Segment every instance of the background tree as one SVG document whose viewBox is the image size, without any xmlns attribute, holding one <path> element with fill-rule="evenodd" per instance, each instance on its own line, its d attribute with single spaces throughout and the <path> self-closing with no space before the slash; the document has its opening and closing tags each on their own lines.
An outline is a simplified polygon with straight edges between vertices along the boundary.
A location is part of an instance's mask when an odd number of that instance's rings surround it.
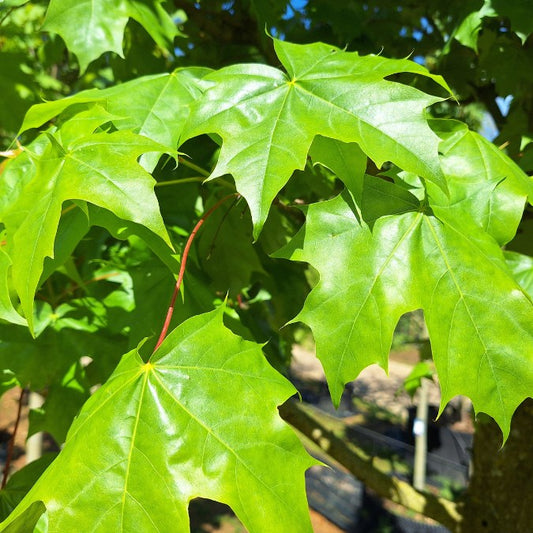
<svg viewBox="0 0 533 533">
<path fill-rule="evenodd" d="M 200 215 L 237 189 L 246 199 L 227 199 L 227 208 L 214 211 L 195 240 L 171 328 L 203 312 L 191 328 L 203 327 L 238 344 L 223 327 L 220 313 L 210 311 L 227 299 L 224 321 L 234 334 L 263 344 L 270 362 L 280 371 L 287 370 L 294 329 L 280 327 L 297 315 L 318 277 L 306 264 L 311 263 L 323 276 L 333 268 L 316 250 L 322 238 L 320 207 L 307 211 L 305 243 L 301 226 L 306 216 L 293 205 L 332 199 L 347 186 L 351 196 L 327 205 L 331 215 L 344 215 L 351 201 L 359 207 L 350 211 L 373 223 L 385 215 L 426 209 L 416 172 L 428 179 L 423 184 L 431 199 L 429 213 L 441 218 L 465 216 L 439 192 L 440 181 L 431 174 L 424 150 L 419 159 L 383 157 L 373 145 L 363 146 L 366 156 L 352 145 L 336 144 L 334 150 L 348 150 L 332 158 L 329 135 L 314 140 L 306 167 L 296 171 L 289 182 L 266 188 L 265 197 L 256 205 L 235 158 L 223 157 L 229 134 L 212 116 L 217 104 L 240 90 L 239 71 L 209 77 L 207 69 L 251 62 L 287 67 L 294 49 L 275 48 L 268 34 L 293 43 L 323 42 L 348 50 L 399 58 L 411 57 L 431 73 L 406 62 L 384 67 L 381 77 L 424 92 L 413 114 L 429 105 L 434 118 L 453 117 L 479 130 L 490 115 L 497 131 L 495 142 L 526 172 L 533 170 L 530 117 L 532 103 L 530 2 L 403 2 L 293 2 L 260 0 L 236 2 L 124 2 L 111 6 L 98 1 L 91 17 L 83 4 L 58 0 L 26 3 L 14 0 L 1 3 L 0 86 L 6 103 L 0 111 L 0 135 L 10 163 L 2 163 L 0 212 L 5 231 L 1 255 L 3 320 L 0 328 L 1 392 L 17 385 L 47 391 L 46 404 L 31 420 L 30 432 L 46 430 L 62 443 L 74 417 L 94 386 L 106 382 L 122 355 L 150 336 L 140 353 L 147 358 L 159 335 L 164 313 L 160 303 L 169 300 L 188 237 Z M 520 470 L 525 484 L 531 476 L 526 427 L 531 423 L 528 400 L 515 418 L 507 446 L 497 454 L 502 435 L 492 422 L 479 422 L 475 441 L 473 481 L 462 503 L 457 507 L 388 480 L 349 453 L 344 463 L 379 494 L 426 513 L 458 531 L 505 531 L 511 522 L 516 531 L 527 531 L 533 519 L 525 488 L 514 480 Z M 475 177 L 460 201 L 495 242 L 482 245 L 493 255 L 495 244 L 507 246 L 506 258 L 525 290 L 530 290 L 531 263 L 531 247 L 531 209 L 522 207 L 532 182 L 457 123 L 432 121 L 432 130 L 444 140 L 442 163 L 450 188 Z M 86 139 L 99 132 L 100 174 L 109 179 L 108 162 L 113 160 L 141 190 L 118 197 L 99 183 L 99 193 L 87 196 L 73 176 L 85 176 L 87 164 L 57 163 L 66 151 L 76 150 L 76 161 L 88 161 L 94 148 Z M 56 214 L 22 202 L 36 193 L 32 171 L 57 178 Z M 524 376 L 531 371 L 531 327 L 525 311 L 518 319 L 502 316 L 502 320 L 522 321 L 524 354 Z M 347 378 L 379 357 L 368 355 L 329 383 L 335 400 Z M 321 424 L 290 403 L 283 415 L 301 430 Z M 329 342 L 319 328 L 322 318 L 308 305 L 298 317 L 311 326 L 320 344 Z M 377 180 L 379 163 L 390 160 L 412 176 L 389 164 L 389 181 Z M 281 380 L 271 402 L 277 406 L 292 392 Z M 13 310 L 8 295 L 17 300 L 37 339 L 32 339 L 21 316 Z M 75 95 L 54 105 L 33 108 L 23 122 L 25 111 L 42 99 L 54 101 L 66 95 Z M 40 518 L 41 507 L 29 507 L 22 528 Z M 180 130 L 172 126 L 192 111 L 197 121 Z M 507 411 L 491 411 L 506 433 L 509 425 Z M 122 362 L 124 375 L 136 375 L 134 356 Z M 177 168 L 169 155 L 181 139 L 179 164 Z M 75 449 L 63 455 L 63 465 L 85 451 Z M 152 196 L 146 170 L 156 178 L 156 197 Z M 433 75 L 442 74 L 456 97 L 446 97 L 446 85 Z M 59 223 L 57 234 L 46 235 L 40 228 Z M 519 337 L 503 334 L 503 341 L 516 348 Z M 245 132 L 242 146 L 233 138 L 235 152 L 247 149 Z M 201 184 L 214 168 L 220 179 Z M 352 170 L 374 176 L 353 181 Z M 43 256 L 42 269 L 26 258 Z M 271 254 L 282 248 L 278 255 L 305 263 L 275 259 Z M 381 204 L 383 196 L 395 197 L 396 204 Z M 153 213 L 158 204 L 166 230 Z M 24 152 L 11 142 L 18 132 Z M 168 76 L 159 73 L 200 65 Z M 18 240 L 9 229 L 25 227 Z M 340 132 L 337 140 L 349 142 L 348 133 Z M 340 440 L 337 459 L 347 453 Z M 515 395 L 528 388 L 526 376 Z M 239 124 L 235 113 L 224 124 Z M 80 363 L 82 355 L 93 359 L 89 365 Z M 377 339 L 368 338 L 369 354 Z M 301 456 L 299 470 L 310 464 Z M 254 372 L 268 372 L 259 363 Z M 295 123 L 306 123 L 302 112 Z M 112 425 L 99 431 L 114 433 Z M 30 482 L 41 472 L 33 470 Z"/>
</svg>

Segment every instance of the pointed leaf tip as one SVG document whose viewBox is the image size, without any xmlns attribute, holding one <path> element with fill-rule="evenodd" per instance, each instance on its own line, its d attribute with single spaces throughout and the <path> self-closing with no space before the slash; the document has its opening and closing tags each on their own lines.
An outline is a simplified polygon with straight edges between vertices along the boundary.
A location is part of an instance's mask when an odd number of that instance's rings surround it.
<svg viewBox="0 0 533 533">
<path fill-rule="evenodd" d="M 444 403 L 458 394 L 469 396 L 478 410 L 487 413 L 498 421 L 506 438 L 514 409 L 533 391 L 533 304 L 510 274 L 498 244 L 478 225 L 464 217 L 457 220 L 453 211 L 433 207 L 434 215 L 418 210 L 414 204 L 406 210 L 405 190 L 381 180 L 378 187 L 365 186 L 365 200 L 382 208 L 371 228 L 365 223 L 365 209 L 360 209 L 364 220 L 360 221 L 343 195 L 309 207 L 305 228 L 295 237 L 301 241 L 293 250 L 292 258 L 309 262 L 320 273 L 320 281 L 310 293 L 298 318 L 311 327 L 317 346 L 317 357 L 322 361 L 334 402 L 338 401 L 344 384 L 354 379 L 364 367 L 376 362 L 385 368 L 395 326 L 404 313 L 420 308 L 424 310 Z M 480 284 L 479 279 L 491 279 L 491 284 Z M 494 310 L 495 300 L 499 303 L 497 314 Z M 383 186 L 391 189 L 385 196 Z"/>
<path fill-rule="evenodd" d="M 105 132 L 92 133 L 98 121 L 85 120 L 84 116 L 76 115 L 63 124 L 63 129 L 48 137 L 48 142 L 41 146 L 39 152 L 31 155 L 31 169 L 22 168 L 31 179 L 22 183 L 20 193 L 5 210 L 2 220 L 10 237 L 13 285 L 19 296 L 25 316 L 32 331 L 33 299 L 41 278 L 45 257 L 54 257 L 54 245 L 64 202 L 71 200 L 83 200 L 110 211 L 119 218 L 137 223 L 158 236 L 172 249 L 169 237 L 159 209 L 159 204 L 154 192 L 154 181 L 151 175 L 141 168 L 137 160 L 140 155 L 152 151 L 160 151 L 163 147 L 154 141 L 128 131 Z M 16 173 L 20 170 L 15 162 L 4 171 Z M 105 112 L 102 121 L 109 115 Z M 21 160 L 21 165 L 25 164 L 26 159 Z"/>
<path fill-rule="evenodd" d="M 232 65 L 206 76 L 212 84 L 193 106 L 183 141 L 205 133 L 218 134 L 222 139 L 222 147 L 212 178 L 230 174 L 234 177 L 237 189 L 249 203 L 254 225 L 254 238 L 258 237 L 274 198 L 287 182 L 295 170 L 304 168 L 311 143 L 318 134 L 347 143 L 356 143 L 379 166 L 386 161 L 390 161 L 435 183 L 446 192 L 447 186 L 438 157 L 439 137 L 429 128 L 425 114 L 426 107 L 442 99 L 424 93 L 412 87 L 387 80 L 387 76 L 401 72 L 413 72 L 432 77 L 425 69 L 407 60 L 391 60 L 376 56 L 361 56 L 320 43 L 302 46 L 275 40 L 275 47 L 288 75 L 277 69 L 263 65 Z"/>
</svg>

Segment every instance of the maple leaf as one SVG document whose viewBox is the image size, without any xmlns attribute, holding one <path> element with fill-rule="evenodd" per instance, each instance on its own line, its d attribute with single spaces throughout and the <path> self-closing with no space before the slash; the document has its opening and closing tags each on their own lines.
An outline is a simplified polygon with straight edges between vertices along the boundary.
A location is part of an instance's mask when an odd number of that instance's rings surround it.
<svg viewBox="0 0 533 533">
<path fill-rule="evenodd" d="M 5 252 L 2 245 L 0 245 L 0 319 L 16 324 L 25 325 L 26 321 L 23 317 L 18 314 L 14 307 L 10 297 L 9 282 L 9 270 L 11 265 L 11 261 L 9 257 Z"/>
<path fill-rule="evenodd" d="M 509 251 L 505 251 L 504 254 L 506 261 L 512 272 L 514 277 L 531 298 L 533 299 L 533 258 L 529 256 L 515 252 Z"/>
<path fill-rule="evenodd" d="M 119 131 L 111 133 L 93 132 L 97 126 L 114 117 L 99 106 L 94 106 L 64 123 L 59 131 L 48 135 L 49 142 L 41 153 L 29 154 L 34 164 L 32 171 L 16 197 L 3 212 L 1 217 L 7 231 L 7 249 L 13 265 L 13 284 L 19 296 L 28 324 L 32 329 L 33 298 L 41 276 L 45 257 L 53 257 L 54 243 L 63 203 L 68 200 L 83 200 L 107 209 L 120 218 L 141 224 L 160 237 L 171 247 L 154 192 L 154 179 L 137 164 L 137 158 L 145 152 L 167 150 L 163 146 L 151 140 L 127 131 Z"/>
<path fill-rule="evenodd" d="M 222 292 L 227 291 L 232 297 L 251 284 L 253 272 L 265 274 L 256 251 L 252 245 L 252 226 L 248 210 L 231 206 L 225 210 L 219 210 L 213 213 L 205 225 L 197 243 L 199 256 L 204 270 L 211 278 L 215 289 Z M 206 209 L 210 206 L 214 202 L 207 202 Z"/>
<path fill-rule="evenodd" d="M 171 73 L 146 76 L 104 89 L 90 89 L 60 100 L 38 104 L 31 107 L 26 114 L 19 133 L 34 128 L 38 128 L 70 107 L 77 104 L 97 104 L 115 116 L 114 125 L 118 130 L 129 130 L 149 138 L 165 146 L 175 148 L 190 111 L 190 104 L 202 94 L 201 80 L 211 69 L 195 67 L 191 68 L 177 69 Z M 156 152 L 143 155 L 141 161 L 145 170 L 152 171 L 156 164 L 160 154 Z"/>
<path fill-rule="evenodd" d="M 364 177 L 367 164 L 367 157 L 356 143 L 344 143 L 328 137 L 316 136 L 311 147 L 309 153 L 314 165 L 318 164 L 327 168 L 339 177 L 346 187 L 349 192 L 353 194 L 356 199 L 361 200 L 364 184 Z"/>
<path fill-rule="evenodd" d="M 533 201 L 533 179 L 525 174 L 503 151 L 477 133 L 469 130 L 465 124 L 454 120 L 433 120 L 429 123 L 443 141 L 440 146 L 442 168 L 448 184 L 448 194 L 444 194 L 439 188 L 429 182 L 426 186 L 432 207 L 437 206 L 443 211 L 449 212 L 456 221 L 467 217 L 498 241 L 500 245 L 505 245 L 514 237 L 522 216 L 526 199 Z"/>
<path fill-rule="evenodd" d="M 424 93 L 412 87 L 383 79 L 398 72 L 410 72 L 430 77 L 446 88 L 443 78 L 430 75 L 426 69 L 409 60 L 391 60 L 376 56 L 360 56 L 354 52 L 345 52 L 326 44 L 298 45 L 274 40 L 275 49 L 287 73 L 265 65 L 234 65 L 212 73 L 204 78 L 207 88 L 202 98 L 196 101 L 182 140 L 206 133 L 217 133 L 223 141 L 219 158 L 210 178 L 232 173 L 238 190 L 246 199 L 250 207 L 254 224 L 254 236 L 257 237 L 266 218 L 272 201 L 296 169 L 303 169 L 313 138 L 320 135 L 346 142 L 357 142 L 365 153 L 379 166 L 389 160 L 436 183 L 442 188 L 447 189 L 438 158 L 439 137 L 428 127 L 424 108 L 442 99 Z"/>
<path fill-rule="evenodd" d="M 394 328 L 402 314 L 420 308 L 424 310 L 442 393 L 441 410 L 453 396 L 460 394 L 470 396 L 477 410 L 487 413 L 498 422 L 506 439 L 514 410 L 533 390 L 533 304 L 511 275 L 497 242 L 477 225 L 465 218 L 455 221 L 453 210 L 432 208 L 403 188 L 380 179 L 367 176 L 359 210 L 354 206 L 352 197 L 346 193 L 331 200 L 309 206 L 305 224 L 290 244 L 275 255 L 309 263 L 320 272 L 320 281 L 308 297 L 300 314 L 295 319 L 309 324 L 315 337 L 318 356 L 324 367 L 334 402 L 338 404 L 345 383 L 355 378 L 363 368 L 375 362 L 386 369 Z"/>
<path fill-rule="evenodd" d="M 125 355 L 108 382 L 89 399 L 71 428 L 64 449 L 3 526 L 7 525 L 35 501 L 43 501 L 47 509 L 48 533 L 68 531 L 136 532 L 189 531 L 188 504 L 192 498 L 202 496 L 229 504 L 249 531 L 291 533 L 311 531 L 305 491 L 304 471 L 315 462 L 307 455 L 295 434 L 279 416 L 276 407 L 295 392 L 293 386 L 268 365 L 258 344 L 240 339 L 223 326 L 223 307 L 191 318 L 176 328 L 145 364 L 136 349 Z M 71 475 L 75 464 L 76 476 Z"/>
<path fill-rule="evenodd" d="M 55 453 L 47 453 L 38 459 L 33 461 L 11 475 L 6 485 L 0 492 L 0 520 L 4 520 L 21 500 L 42 473 L 55 457 Z M 41 501 L 40 505 L 36 505 L 41 511 L 35 514 L 35 508 L 28 510 L 27 516 L 21 519 L 19 524 L 12 524 L 12 533 L 19 531 L 23 531 L 26 533 L 34 531 L 34 527 L 39 517 L 46 510 Z"/>
<path fill-rule="evenodd" d="M 157 44 L 163 48 L 170 48 L 175 35 L 181 35 L 169 15 L 161 6 L 162 0 L 51 0 L 47 12 L 43 30 L 59 34 L 65 42 L 68 49 L 78 56 L 81 72 L 85 71 L 89 63 L 105 52 L 110 51 L 118 54 L 123 57 L 122 43 L 124 30 L 129 18 L 133 18 L 145 28 Z"/>
</svg>

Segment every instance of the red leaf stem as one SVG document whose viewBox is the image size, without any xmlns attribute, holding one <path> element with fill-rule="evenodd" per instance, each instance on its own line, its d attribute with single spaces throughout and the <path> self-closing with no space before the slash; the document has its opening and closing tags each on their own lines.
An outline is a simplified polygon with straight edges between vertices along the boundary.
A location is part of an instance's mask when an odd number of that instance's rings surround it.
<svg viewBox="0 0 533 533">
<path fill-rule="evenodd" d="M 202 216 L 196 224 L 189 236 L 183 252 L 182 259 L 178 276 L 174 290 L 161 333 L 154 349 L 154 353 L 157 350 L 164 340 L 168 331 L 174 310 L 176 299 L 184 276 L 186 264 L 191 245 L 198 231 L 208 217 L 226 201 L 231 198 L 240 197 L 239 193 L 233 193 L 226 196 L 220 200 L 206 212 Z"/>
</svg>

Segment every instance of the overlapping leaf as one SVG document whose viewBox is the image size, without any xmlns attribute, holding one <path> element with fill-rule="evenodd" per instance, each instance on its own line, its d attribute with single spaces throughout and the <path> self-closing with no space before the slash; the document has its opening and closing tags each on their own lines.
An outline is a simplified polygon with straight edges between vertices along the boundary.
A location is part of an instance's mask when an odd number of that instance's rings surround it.
<svg viewBox="0 0 533 533">
<path fill-rule="evenodd" d="M 533 258 L 529 256 L 515 252 L 505 251 L 504 254 L 507 262 L 515 278 L 523 288 L 530 296 L 533 300 Z"/>
<path fill-rule="evenodd" d="M 56 443 L 61 444 L 65 442 L 67 433 L 73 421 L 84 403 L 90 395 L 89 388 L 83 375 L 83 370 L 79 362 L 75 362 L 67 371 L 65 375 L 61 376 L 61 380 L 57 379 L 47 388 L 45 401 L 41 407 L 31 410 L 29 414 L 29 422 L 28 437 L 39 432 L 45 432 L 52 436 Z"/>
<path fill-rule="evenodd" d="M 145 28 L 157 44 L 165 48 L 170 48 L 174 37 L 179 34 L 178 30 L 169 15 L 161 6 L 162 0 L 51 0 L 43 29 L 61 35 L 69 50 L 77 55 L 82 73 L 91 61 L 108 51 L 114 52 L 122 56 L 123 51 L 122 44 L 124 30 L 129 18 L 133 18 Z"/>
<path fill-rule="evenodd" d="M 35 154 L 32 177 L 19 192 L 18 198 L 3 212 L 2 219 L 7 231 L 8 251 L 13 264 L 13 284 L 20 298 L 25 315 L 31 328 L 34 294 L 41 276 L 45 257 L 53 255 L 55 237 L 64 201 L 77 199 L 87 201 L 111 211 L 120 218 L 141 224 L 170 244 L 155 195 L 153 178 L 138 165 L 137 159 L 142 153 L 165 150 L 162 146 L 147 138 L 126 131 L 92 133 L 96 127 L 113 117 L 102 108 L 96 106 L 81 113 L 65 123 L 57 134 L 49 134 L 49 143 L 41 154 Z"/>
<path fill-rule="evenodd" d="M 5 487 L 0 492 L 0 520 L 5 520 L 10 513 L 23 498 L 54 458 L 56 454 L 47 454 L 36 460 L 35 460 L 13 474 L 9 479 Z M 25 532 L 30 532 L 33 528 L 28 527 Z M 42 509 L 44 512 L 44 505 Z"/>
<path fill-rule="evenodd" d="M 251 284 L 252 273 L 265 273 L 256 252 L 252 245 L 251 225 L 250 216 L 245 204 L 237 206 L 231 205 L 224 210 L 219 210 L 212 215 L 205 225 L 197 243 L 199 256 L 203 269 L 211 278 L 215 289 L 223 293 L 229 291 L 230 296 L 233 297 Z"/>
<path fill-rule="evenodd" d="M 15 309 L 9 295 L 10 294 L 8 282 L 9 269 L 11 265 L 11 261 L 8 255 L 3 251 L 3 247 L 0 245 L 0 319 L 2 319 L 12 323 L 21 325 L 26 323 L 23 317 L 20 316 Z"/>
<path fill-rule="evenodd" d="M 195 105 L 184 138 L 188 138 L 204 133 L 216 133 L 222 137 L 223 145 L 212 179 L 227 173 L 233 175 L 238 189 L 250 205 L 256 238 L 266 219 L 272 200 L 296 169 L 303 169 L 313 137 L 319 134 L 346 142 L 358 142 L 363 151 L 379 165 L 389 160 L 434 182 L 445 190 L 446 186 L 438 160 L 438 137 L 429 129 L 424 115 L 426 107 L 440 99 L 421 92 L 414 88 L 383 79 L 398 72 L 411 72 L 430 77 L 425 68 L 406 60 L 391 60 L 375 56 L 362 57 L 355 53 L 348 53 L 324 44 L 298 45 L 275 41 L 276 52 L 288 73 L 263 65 L 234 65 L 213 73 L 204 79 L 213 84 Z M 441 77 L 430 76 L 444 87 Z"/>
<path fill-rule="evenodd" d="M 105 324 L 100 323 L 100 330 L 95 335 L 96 328 L 90 326 L 96 321 L 89 308 L 84 311 L 78 306 L 77 313 L 68 314 L 73 309 L 73 305 L 64 304 L 53 310 L 47 302 L 37 306 L 35 317 L 35 329 L 39 336 L 34 340 L 26 327 L 10 325 L 0 325 L 0 368 L 5 371 L 0 380 L 0 394 L 14 386 L 30 387 L 34 390 L 42 390 L 54 384 L 66 383 L 78 367 L 80 358 L 87 356 L 94 360 L 92 364 L 107 370 L 103 376 L 99 375 L 87 386 L 87 393 L 90 386 L 100 383 L 108 377 L 116 365 L 118 359 L 114 354 L 118 346 L 127 349 L 126 339 L 117 335 L 112 335 L 104 330 Z"/>
<path fill-rule="evenodd" d="M 118 532 L 189 531 L 187 508 L 191 498 L 202 496 L 228 503 L 250 531 L 292 533 L 311 531 L 304 488 L 304 470 L 314 462 L 305 453 L 297 437 L 279 417 L 276 407 L 294 392 L 293 387 L 266 363 L 259 345 L 240 339 L 223 326 L 221 309 L 192 318 L 175 329 L 146 364 L 135 350 L 125 355 L 111 378 L 87 403 L 72 427 L 64 449 L 4 525 L 8 524 L 35 501 L 43 501 L 47 509 L 48 533 L 71 531 Z"/>
<path fill-rule="evenodd" d="M 211 70 L 203 68 L 178 69 L 169 74 L 146 76 L 102 90 L 94 89 L 80 92 L 70 97 L 33 106 L 25 116 L 21 131 L 39 127 L 58 115 L 72 105 L 96 103 L 115 116 L 114 125 L 119 130 L 130 130 L 169 147 L 175 147 L 189 113 L 191 103 L 201 95 L 200 79 Z M 149 171 L 153 170 L 157 161 L 158 153 L 143 155 L 143 166 Z"/>
<path fill-rule="evenodd" d="M 18 200 L 27 184 L 32 180 L 35 174 L 35 165 L 30 156 L 41 155 L 50 142 L 45 135 L 40 135 L 23 150 L 21 148 L 16 157 L 6 160 L 2 163 L 2 167 L 0 174 L 0 221 L 2 221 L 5 214 Z"/>
<path fill-rule="evenodd" d="M 499 16 L 508 18 L 511 23 L 511 29 L 517 33 L 524 42 L 533 31 L 533 22 L 531 16 L 531 6 L 528 0 L 515 0 L 511 2 L 503 0 L 490 0 L 490 3 Z"/>
<path fill-rule="evenodd" d="M 419 308 L 424 310 L 442 391 L 442 407 L 455 395 L 462 394 L 471 397 L 477 410 L 486 412 L 496 419 L 506 437 L 514 409 L 533 391 L 533 304 L 511 276 L 498 244 L 478 226 L 467 219 L 454 220 L 452 212 L 434 207 L 437 219 L 428 207 L 404 189 L 370 176 L 365 186 L 361 208 L 363 222 L 354 213 L 355 208 L 347 195 L 309 207 L 306 224 L 282 254 L 293 259 L 307 261 L 320 271 L 320 281 L 310 294 L 301 313 L 295 318 L 309 324 L 316 339 L 317 353 L 324 366 L 334 401 L 338 402 L 345 383 L 354 378 L 368 365 L 376 362 L 386 369 L 394 327 L 403 313 Z"/>
<path fill-rule="evenodd" d="M 15 132 L 19 126 L 26 110 L 36 101 L 39 88 L 33 76 L 28 73 L 28 67 L 23 63 L 28 59 L 21 53 L 14 53 L 3 50 L 0 56 L 0 89 L 4 103 L 9 102 L 9 105 L 5 105 L 0 108 L 0 123 L 3 129 L 10 132 Z M 0 3 L 0 14 L 3 6 Z"/>
<path fill-rule="evenodd" d="M 29 0 L 5 0 L 2 7 L 6 8 L 17 7 L 22 5 L 28 1 Z"/>
<path fill-rule="evenodd" d="M 40 533 L 44 530 L 41 527 L 45 522 L 46 517 L 43 518 L 43 514 L 46 509 L 42 501 L 36 501 L 14 520 L 2 531 L 5 533 L 22 533 L 39 531 Z"/>
<path fill-rule="evenodd" d="M 454 219 L 459 221 L 466 217 L 480 226 L 502 245 L 508 243 L 514 236 L 521 219 L 526 199 L 533 202 L 533 179 L 525 174 L 504 152 L 475 132 L 469 130 L 465 124 L 452 120 L 433 120 L 429 123 L 443 140 L 440 146 L 442 167 L 447 179 L 449 194 L 445 195 L 433 184 L 427 184 L 432 206 L 437 206 L 453 215 Z"/>
<path fill-rule="evenodd" d="M 482 22 L 485 17 L 495 17 L 497 14 L 491 5 L 491 0 L 485 0 L 485 1 L 479 10 L 473 11 L 467 15 L 455 30 L 453 36 L 456 39 L 462 44 L 472 49 L 477 52 L 477 39 L 482 27 Z"/>
<path fill-rule="evenodd" d="M 131 328 L 129 335 L 129 346 L 135 346 L 144 337 L 151 334 L 154 344 L 163 323 L 162 301 L 166 305 L 175 284 L 175 280 L 168 268 L 163 265 L 158 261 L 152 260 L 139 265 L 131 269 L 132 287 L 135 300 L 135 308 L 131 316 L 131 322 L 141 327 Z M 193 315 L 213 309 L 213 295 L 205 280 L 194 275 L 193 270 L 189 264 L 187 273 L 184 278 L 184 284 L 180 290 L 180 300 L 175 309 L 172 319 L 171 326 L 177 325 Z M 154 309 L 160 309 L 160 313 L 154 313 Z"/>
<path fill-rule="evenodd" d="M 367 159 L 365 155 L 356 143 L 345 143 L 329 138 L 317 136 L 314 140 L 311 146 L 309 154 L 314 164 L 319 164 L 329 169 L 341 179 L 348 190 L 354 195 L 357 200 L 361 200 L 364 186 L 364 176 L 366 167 Z"/>
<path fill-rule="evenodd" d="M 528 0 L 515 0 L 510 2 L 506 0 L 485 0 L 479 9 L 468 14 L 462 21 L 454 31 L 453 36 L 462 44 L 472 49 L 477 52 L 478 48 L 478 37 L 482 28 L 484 19 L 499 17 L 503 19 L 507 18 L 510 22 L 511 30 L 515 32 L 524 43 L 529 35 L 533 32 L 533 24 L 531 14 L 531 6 Z"/>
</svg>

